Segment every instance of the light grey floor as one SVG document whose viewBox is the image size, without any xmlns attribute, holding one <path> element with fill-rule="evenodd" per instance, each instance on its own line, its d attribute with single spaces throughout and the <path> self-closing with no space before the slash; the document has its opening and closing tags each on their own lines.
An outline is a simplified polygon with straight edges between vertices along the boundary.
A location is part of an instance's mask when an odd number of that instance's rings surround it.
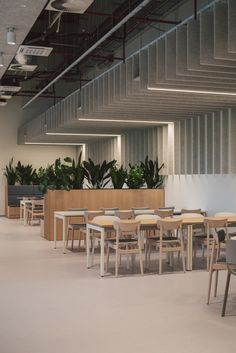
<svg viewBox="0 0 236 353">
<path fill-rule="evenodd" d="M 223 290 L 225 283 L 225 274 L 220 274 L 219 287 L 219 295 L 209 306 L 205 305 L 208 274 L 204 271 L 195 271 L 183 274 L 181 272 L 159 276 L 151 273 L 141 278 L 138 274 L 115 278 L 111 275 L 100 279 L 98 265 L 88 271 L 85 266 L 85 253 L 69 253 L 62 256 L 61 249 L 53 250 L 52 244 L 39 237 L 39 227 L 24 227 L 17 221 L 10 221 L 0 217 L 0 353 L 120 353 L 209 353 L 236 352 L 236 278 L 232 278 L 231 293 L 225 318 L 220 317 Z"/>
</svg>

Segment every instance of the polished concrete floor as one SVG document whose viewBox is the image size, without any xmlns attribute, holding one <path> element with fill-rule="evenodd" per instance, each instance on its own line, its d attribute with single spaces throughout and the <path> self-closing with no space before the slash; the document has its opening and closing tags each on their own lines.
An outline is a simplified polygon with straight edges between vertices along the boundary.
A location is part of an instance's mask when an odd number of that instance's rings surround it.
<svg viewBox="0 0 236 353">
<path fill-rule="evenodd" d="M 236 346 L 235 332 L 236 322 L 236 278 L 232 278 L 226 318 L 220 318 L 223 290 L 225 283 L 225 273 L 220 274 L 219 287 L 219 296 L 211 302 L 210 306 L 205 305 L 208 274 L 204 271 L 195 271 L 184 274 L 179 272 L 165 274 L 161 276 L 150 274 L 141 277 L 137 274 L 123 276 L 117 279 L 110 275 L 102 279 L 99 276 L 99 266 L 86 270 L 84 253 L 69 252 L 63 256 L 60 248 L 54 250 L 51 243 L 39 237 L 39 227 L 24 227 L 17 222 L 0 218 L 0 353 L 124 353 L 210 353 L 235 352 Z"/>
</svg>

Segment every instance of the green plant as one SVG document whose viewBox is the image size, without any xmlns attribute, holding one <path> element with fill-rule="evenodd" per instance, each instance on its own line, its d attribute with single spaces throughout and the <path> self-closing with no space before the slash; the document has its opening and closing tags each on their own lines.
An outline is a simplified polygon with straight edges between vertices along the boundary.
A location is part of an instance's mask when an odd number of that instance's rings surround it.
<svg viewBox="0 0 236 353">
<path fill-rule="evenodd" d="M 18 181 L 20 185 L 30 185 L 34 182 L 33 181 L 37 174 L 35 169 L 33 169 L 32 165 L 28 165 L 24 166 L 19 160 L 16 166 L 17 180 Z"/>
<path fill-rule="evenodd" d="M 141 167 L 143 171 L 143 176 L 148 188 L 158 188 L 162 186 L 164 181 L 165 176 L 159 174 L 159 172 L 164 168 L 164 164 L 163 162 L 159 168 L 158 162 L 158 158 L 154 161 L 148 159 L 148 156 L 146 156 L 144 164 L 142 161 L 141 163 Z"/>
<path fill-rule="evenodd" d="M 105 159 L 101 166 L 100 164 L 96 164 L 89 158 L 88 157 L 88 161 L 84 161 L 83 163 L 85 170 L 85 177 L 87 180 L 89 184 L 89 188 L 100 189 L 105 187 L 108 183 L 110 179 L 110 169 L 115 165 L 116 161 L 114 160 L 107 163 Z"/>
<path fill-rule="evenodd" d="M 68 165 L 68 171 L 70 175 L 71 188 L 74 189 L 82 189 L 83 187 L 84 180 L 85 176 L 85 170 L 83 166 L 81 161 L 82 159 L 82 153 L 81 151 L 77 160 L 73 159 L 75 158 L 72 159 L 68 157 L 64 160 Z"/>
<path fill-rule="evenodd" d="M 136 166 L 131 166 L 131 164 L 129 164 L 130 170 L 129 170 L 126 182 L 127 186 L 132 189 L 137 189 L 144 185 L 144 181 L 145 183 L 144 177 L 143 170 L 140 166 L 134 165 Z"/>
<path fill-rule="evenodd" d="M 44 169 L 42 168 L 41 167 L 40 176 L 40 186 L 41 190 L 45 193 L 47 189 L 54 190 L 65 190 L 69 191 L 72 187 L 71 188 L 70 171 L 70 167 L 66 164 L 61 163 L 61 159 L 59 158 L 55 160 L 54 164 L 50 165 Z M 66 157 L 63 162 L 68 163 L 68 159 Z"/>
<path fill-rule="evenodd" d="M 122 189 L 123 186 L 126 181 L 127 175 L 127 170 L 122 166 L 119 168 L 118 168 L 115 166 L 114 166 L 110 169 L 110 173 L 112 182 L 114 189 Z"/>
<path fill-rule="evenodd" d="M 15 185 L 15 184 L 17 181 L 17 174 L 16 169 L 13 165 L 13 159 L 12 157 L 10 161 L 7 166 L 6 164 L 4 175 L 7 179 L 8 186 L 9 185 Z"/>
</svg>

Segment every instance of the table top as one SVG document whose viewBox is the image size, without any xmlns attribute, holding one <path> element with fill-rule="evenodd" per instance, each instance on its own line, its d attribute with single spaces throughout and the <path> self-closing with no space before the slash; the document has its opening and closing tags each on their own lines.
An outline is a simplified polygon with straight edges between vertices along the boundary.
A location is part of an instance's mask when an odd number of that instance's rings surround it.
<svg viewBox="0 0 236 353">
<path fill-rule="evenodd" d="M 171 222 L 171 221 L 182 220 L 182 224 L 185 225 L 203 225 L 205 219 L 213 219 L 217 220 L 224 219 L 224 217 L 199 217 L 193 218 L 191 217 L 183 219 L 179 215 L 178 217 L 168 218 L 164 218 L 167 220 Z M 111 220 L 98 220 L 95 222 L 92 221 L 87 223 L 90 225 L 95 226 L 103 228 L 110 228 L 112 227 L 114 222 Z M 141 227 L 148 227 L 154 226 L 157 224 L 157 220 L 153 219 L 142 219 L 144 220 L 140 220 Z M 228 223 L 235 223 L 236 225 L 236 216 L 232 216 L 228 217 Z M 127 223 L 131 223 L 135 220 L 122 220 L 122 222 Z"/>
</svg>

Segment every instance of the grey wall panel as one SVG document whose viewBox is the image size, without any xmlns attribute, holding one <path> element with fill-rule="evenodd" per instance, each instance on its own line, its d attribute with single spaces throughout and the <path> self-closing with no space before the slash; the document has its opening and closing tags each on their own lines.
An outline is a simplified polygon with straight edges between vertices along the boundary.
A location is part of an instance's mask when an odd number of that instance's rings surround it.
<svg viewBox="0 0 236 353">
<path fill-rule="evenodd" d="M 234 108 L 232 109 L 231 110 L 231 129 L 230 133 L 231 151 L 231 173 L 236 173 L 236 109 Z"/>
<path fill-rule="evenodd" d="M 215 114 L 214 112 L 214 129 L 213 133 L 214 139 L 214 173 L 215 173 L 219 174 L 221 171 L 221 152 L 222 148 L 221 131 L 221 114 L 220 112 L 216 112 Z"/>
<path fill-rule="evenodd" d="M 201 174 L 205 174 L 205 116 L 203 115 L 199 117 L 199 173 Z"/>
<path fill-rule="evenodd" d="M 192 173 L 194 174 L 198 174 L 199 172 L 199 135 L 199 126 L 198 117 L 195 117 L 193 120 L 193 127 L 192 125 L 193 133 L 193 160 L 192 167 L 193 165 Z"/>
</svg>

